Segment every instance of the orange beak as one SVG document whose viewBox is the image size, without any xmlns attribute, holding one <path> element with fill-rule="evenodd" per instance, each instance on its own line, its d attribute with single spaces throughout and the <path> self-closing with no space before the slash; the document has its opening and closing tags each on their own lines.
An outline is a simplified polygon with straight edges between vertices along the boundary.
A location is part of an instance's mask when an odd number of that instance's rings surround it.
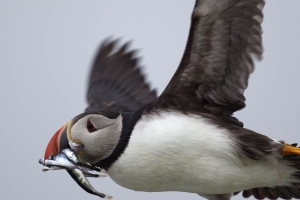
<svg viewBox="0 0 300 200">
<path fill-rule="evenodd" d="M 45 160 L 49 158 L 51 155 L 55 156 L 60 153 L 63 149 L 67 148 L 71 148 L 69 146 L 68 131 L 70 127 L 71 122 L 68 122 L 55 133 L 50 140 L 48 144 L 45 152 L 44 157 Z"/>
</svg>

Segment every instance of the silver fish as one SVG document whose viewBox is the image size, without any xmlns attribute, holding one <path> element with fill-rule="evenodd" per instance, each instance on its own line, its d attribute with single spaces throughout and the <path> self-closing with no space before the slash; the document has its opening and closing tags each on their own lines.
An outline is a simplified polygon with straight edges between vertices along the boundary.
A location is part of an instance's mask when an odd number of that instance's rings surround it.
<svg viewBox="0 0 300 200">
<path fill-rule="evenodd" d="M 58 170 L 65 169 L 80 187 L 84 189 L 87 192 L 91 194 L 96 195 L 102 198 L 108 199 L 112 199 L 112 196 L 111 196 L 101 193 L 94 189 L 87 179 L 86 177 L 106 177 L 106 172 L 100 168 L 95 166 L 88 163 L 80 162 L 76 155 L 72 150 L 68 149 L 64 149 L 61 153 L 55 156 L 50 156 L 49 159 L 44 160 L 43 158 L 39 160 L 39 163 L 43 165 L 43 171 L 56 170 Z M 100 173 L 98 174 L 92 173 L 89 171 L 95 171 Z"/>
<path fill-rule="evenodd" d="M 70 149 L 65 149 L 61 152 L 64 154 L 65 154 L 69 161 L 70 161 L 76 165 L 77 167 L 79 166 L 83 167 L 83 169 L 87 168 L 88 169 L 96 171 L 101 173 L 105 173 L 106 175 L 106 172 L 100 168 L 90 164 L 91 163 L 80 162 L 75 153 L 75 152 Z"/>
<path fill-rule="evenodd" d="M 44 160 L 42 157 L 39 161 L 40 164 L 44 165 L 43 171 L 53 170 L 66 169 L 75 169 L 75 168 L 79 169 L 89 177 L 106 177 L 106 172 L 100 168 L 95 166 L 88 163 L 80 162 L 76 155 L 72 150 L 68 149 L 64 149 L 61 153 L 55 156 L 50 156 L 49 159 Z M 90 171 L 95 171 L 100 173 L 102 174 L 95 174 L 88 172 Z"/>
<path fill-rule="evenodd" d="M 101 193 L 94 189 L 82 171 L 78 169 L 74 169 L 70 170 L 66 170 L 75 181 L 79 186 L 87 192 L 91 194 L 96 195 L 102 198 L 108 199 L 112 199 L 112 196 L 111 196 Z"/>
</svg>

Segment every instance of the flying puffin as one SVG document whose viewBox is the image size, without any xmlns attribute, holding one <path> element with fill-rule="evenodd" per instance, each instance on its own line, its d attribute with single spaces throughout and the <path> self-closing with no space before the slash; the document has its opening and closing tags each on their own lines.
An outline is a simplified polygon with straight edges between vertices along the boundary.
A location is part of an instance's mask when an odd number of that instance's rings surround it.
<svg viewBox="0 0 300 200">
<path fill-rule="evenodd" d="M 128 50 L 128 43 L 120 47 L 117 41 L 107 39 L 100 47 L 90 73 L 87 95 L 88 106 L 83 113 L 75 117 L 54 134 L 46 149 L 44 158 L 58 154 L 66 148 L 71 149 L 76 153 L 80 161 L 87 162 L 106 170 L 107 174 L 118 184 L 128 189 L 151 192 L 162 191 L 178 191 L 194 193 L 211 200 L 225 200 L 242 191 L 244 197 L 253 196 L 258 199 L 268 198 L 273 199 L 281 198 L 285 199 L 300 198 L 300 148 L 295 144 L 289 145 L 282 141 L 278 141 L 243 127 L 243 123 L 233 116 L 233 113 L 245 107 L 244 91 L 247 87 L 249 75 L 254 69 L 253 58 L 261 59 L 262 52 L 261 35 L 262 10 L 265 4 L 264 0 L 197 0 L 191 18 L 191 25 L 187 43 L 182 59 L 174 75 L 161 95 L 157 97 L 156 92 L 148 86 L 141 71 L 134 51 Z"/>
</svg>

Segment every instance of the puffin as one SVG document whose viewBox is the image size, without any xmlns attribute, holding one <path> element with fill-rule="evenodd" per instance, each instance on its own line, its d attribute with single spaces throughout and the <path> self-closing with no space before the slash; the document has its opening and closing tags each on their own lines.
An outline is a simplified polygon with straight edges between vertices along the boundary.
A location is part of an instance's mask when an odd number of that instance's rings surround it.
<svg viewBox="0 0 300 200">
<path fill-rule="evenodd" d="M 43 159 L 60 154 L 65 149 L 71 149 L 77 156 L 80 161 L 89 163 L 104 170 L 112 180 L 121 186 L 132 190 L 145 192 L 176 191 L 195 193 L 209 200 L 228 200 L 233 196 L 241 192 L 245 198 L 252 196 L 257 199 L 285 199 L 300 198 L 300 149 L 296 144 L 288 144 L 281 140 L 275 140 L 256 132 L 242 127 L 243 123 L 232 115 L 245 107 L 244 92 L 248 85 L 248 79 L 254 68 L 254 59 L 261 60 L 262 54 L 262 32 L 261 25 L 263 18 L 262 10 L 265 4 L 264 0 L 196 0 L 192 14 L 188 40 L 180 63 L 172 78 L 160 96 L 149 87 L 142 72 L 136 52 L 129 49 L 130 42 L 120 45 L 119 40 L 107 39 L 100 46 L 90 72 L 86 97 L 88 105 L 84 112 L 74 117 L 55 133 L 48 143 Z"/>
</svg>

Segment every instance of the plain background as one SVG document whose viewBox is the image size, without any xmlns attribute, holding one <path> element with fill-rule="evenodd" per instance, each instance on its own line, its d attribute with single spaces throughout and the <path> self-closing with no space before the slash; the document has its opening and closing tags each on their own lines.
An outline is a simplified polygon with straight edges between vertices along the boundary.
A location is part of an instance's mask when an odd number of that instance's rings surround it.
<svg viewBox="0 0 300 200">
<path fill-rule="evenodd" d="M 85 1 L 73 0 L 0 0 L 0 89 L 1 93 L 0 116 L 1 131 L 0 144 L 0 166 L 1 199 L 98 199 L 84 191 L 63 171 L 42 173 L 42 166 L 38 164 L 38 159 L 42 157 L 50 137 L 66 122 L 85 109 L 85 92 L 88 72 L 96 50 L 102 40 L 110 36 L 114 38 L 123 37 L 122 41 L 133 40 L 132 48 L 142 49 L 138 55 L 145 56 L 142 62 L 149 81 L 161 93 L 173 74 L 178 65 L 186 43 L 194 0 L 130 0 L 126 1 L 116 0 L 89 0 Z M 263 26 L 264 60 L 256 65 L 255 73 L 250 77 L 250 83 L 246 93 L 247 107 L 235 115 L 245 123 L 245 127 L 267 135 L 272 138 L 285 140 L 291 143 L 300 141 L 299 105 L 300 95 L 299 65 L 300 57 L 300 25 L 300 0 L 268 0 L 264 10 L 265 16 Z M 187 199 L 192 200 L 201 198 L 195 194 L 173 192 L 153 193 L 135 192 L 121 187 L 108 178 L 103 179 L 90 180 L 96 189 L 107 194 L 113 195 L 115 200 L 140 199 L 146 200 L 155 199 Z M 239 195 L 236 200 L 243 198 Z"/>
</svg>

